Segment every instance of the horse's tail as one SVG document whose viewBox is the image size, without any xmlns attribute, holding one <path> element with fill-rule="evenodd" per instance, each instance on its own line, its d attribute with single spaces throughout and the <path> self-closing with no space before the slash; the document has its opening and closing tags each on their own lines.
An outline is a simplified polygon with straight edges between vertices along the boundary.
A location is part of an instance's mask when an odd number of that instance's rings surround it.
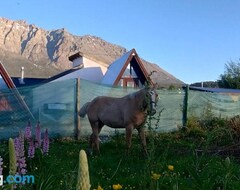
<svg viewBox="0 0 240 190">
<path fill-rule="evenodd" d="M 84 104 L 81 108 L 79 112 L 79 116 L 83 118 L 84 118 L 87 112 L 88 107 L 91 102 L 88 102 Z"/>
</svg>

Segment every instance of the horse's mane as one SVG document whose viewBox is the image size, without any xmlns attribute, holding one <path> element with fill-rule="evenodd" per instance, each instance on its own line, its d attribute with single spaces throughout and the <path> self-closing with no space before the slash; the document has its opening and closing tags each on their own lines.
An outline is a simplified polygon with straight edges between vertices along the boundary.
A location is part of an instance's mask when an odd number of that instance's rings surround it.
<svg viewBox="0 0 240 190">
<path fill-rule="evenodd" d="M 137 107 L 142 111 L 143 111 L 147 108 L 148 104 L 146 97 L 147 91 L 149 91 L 145 88 L 142 89 L 136 92 L 134 92 L 128 95 L 128 97 L 135 100 L 137 104 Z"/>
<path fill-rule="evenodd" d="M 133 92 L 130 94 L 129 94 L 125 96 L 129 96 L 135 98 L 136 98 L 136 96 L 142 95 L 140 94 L 145 94 L 147 91 L 147 89 L 145 88 L 142 89 L 135 92 Z M 145 92 L 145 93 L 144 93 L 144 92 Z"/>
</svg>

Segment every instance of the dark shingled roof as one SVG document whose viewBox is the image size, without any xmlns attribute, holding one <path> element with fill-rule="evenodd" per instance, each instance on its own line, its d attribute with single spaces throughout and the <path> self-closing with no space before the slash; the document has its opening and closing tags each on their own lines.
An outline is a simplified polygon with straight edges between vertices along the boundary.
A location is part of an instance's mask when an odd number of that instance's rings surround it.
<svg viewBox="0 0 240 190">
<path fill-rule="evenodd" d="M 240 93 L 240 89 L 234 89 L 218 88 L 213 88 L 201 87 L 189 86 L 189 89 L 192 90 L 203 91 L 208 92 L 223 93 Z"/>
</svg>

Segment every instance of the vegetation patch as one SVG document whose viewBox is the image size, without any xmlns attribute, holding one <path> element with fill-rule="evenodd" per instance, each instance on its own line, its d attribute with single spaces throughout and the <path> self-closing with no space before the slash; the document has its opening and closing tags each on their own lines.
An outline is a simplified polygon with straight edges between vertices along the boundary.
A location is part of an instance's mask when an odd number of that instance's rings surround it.
<svg viewBox="0 0 240 190">
<path fill-rule="evenodd" d="M 240 189 L 240 184 L 239 135 L 237 127 L 238 118 L 234 119 L 224 120 L 221 118 L 211 118 L 207 121 L 202 121 L 195 117 L 188 119 L 188 125 L 174 132 L 164 133 L 157 133 L 153 130 L 148 132 L 147 139 L 149 157 L 144 157 L 140 141 L 137 135 L 133 137 L 133 145 L 129 155 L 126 154 L 125 135 L 117 135 L 107 142 L 100 144 L 101 155 L 88 156 L 89 172 L 90 177 L 91 189 L 136 189 L 140 190 L 153 189 L 209 189 L 224 189 L 231 190 Z M 26 157 L 26 166 L 27 174 L 35 177 L 34 183 L 30 184 L 16 184 L 17 189 L 31 190 L 30 189 L 45 190 L 58 189 L 67 190 L 76 189 L 78 172 L 79 154 L 80 150 L 88 150 L 88 139 L 76 140 L 68 138 L 66 139 L 50 139 L 49 150 L 44 155 L 41 148 L 36 149 L 33 157 Z M 0 145 L 0 153 L 2 160 L 3 177 L 9 176 L 9 160 L 8 141 L 3 141 Z M 27 155 L 28 144 L 26 142 L 25 147 L 25 155 Z M 9 185 L 5 184 L 1 189 L 9 189 Z"/>
</svg>

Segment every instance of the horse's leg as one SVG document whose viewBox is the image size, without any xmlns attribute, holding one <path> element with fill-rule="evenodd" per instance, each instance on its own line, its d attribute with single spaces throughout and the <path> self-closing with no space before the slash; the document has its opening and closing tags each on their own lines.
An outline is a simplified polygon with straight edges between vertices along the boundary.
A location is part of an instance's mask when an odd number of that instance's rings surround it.
<svg viewBox="0 0 240 190">
<path fill-rule="evenodd" d="M 146 143 L 146 139 L 144 129 L 143 127 L 138 127 L 140 128 L 137 128 L 140 138 L 144 152 L 147 157 L 148 155 Z"/>
<path fill-rule="evenodd" d="M 94 135 L 92 131 L 92 134 L 90 136 L 89 143 L 89 147 L 87 151 L 88 154 L 91 155 L 92 155 L 95 147 L 94 142 Z"/>
<path fill-rule="evenodd" d="M 126 128 L 126 140 L 127 150 L 127 154 L 129 154 L 132 143 L 132 133 L 133 129 L 132 125 L 128 125 Z"/>
<path fill-rule="evenodd" d="M 101 130 L 104 125 L 101 123 L 100 122 L 98 130 L 98 134 L 100 134 Z"/>
<path fill-rule="evenodd" d="M 98 136 L 100 134 L 101 130 L 104 125 L 102 122 L 99 122 L 98 127 Z M 100 142 L 100 139 L 99 140 Z"/>
<path fill-rule="evenodd" d="M 92 152 L 95 148 L 96 150 L 99 155 L 99 147 L 98 132 L 98 122 L 91 122 L 92 132 L 90 143 L 90 145 L 92 149 Z"/>
</svg>

